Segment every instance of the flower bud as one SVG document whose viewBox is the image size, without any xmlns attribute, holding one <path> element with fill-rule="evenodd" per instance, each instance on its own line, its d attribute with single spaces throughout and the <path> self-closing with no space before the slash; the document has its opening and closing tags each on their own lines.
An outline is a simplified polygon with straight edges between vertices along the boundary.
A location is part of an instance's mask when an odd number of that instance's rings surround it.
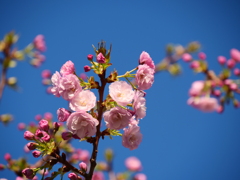
<svg viewBox="0 0 240 180">
<path fill-rule="evenodd" d="M 142 173 L 139 173 L 134 176 L 134 180 L 147 180 L 147 179 L 146 175 Z"/>
<path fill-rule="evenodd" d="M 89 72 L 91 69 L 91 67 L 87 65 L 84 66 L 84 71 L 87 72 Z"/>
<path fill-rule="evenodd" d="M 49 142 L 51 138 L 48 134 L 45 134 L 41 139 L 45 141 L 45 142 Z"/>
<path fill-rule="evenodd" d="M 105 152 L 105 158 L 107 162 L 111 162 L 113 157 L 113 153 L 112 149 L 106 149 Z"/>
<path fill-rule="evenodd" d="M 63 132 L 62 134 L 62 138 L 65 140 L 70 140 L 68 139 L 72 138 L 72 133 L 70 132 Z"/>
<path fill-rule="evenodd" d="M 192 60 L 192 56 L 188 53 L 184 53 L 182 56 L 182 59 L 186 62 L 190 62 Z"/>
<path fill-rule="evenodd" d="M 240 62 L 240 51 L 239 51 L 236 49 L 231 49 L 230 54 L 231 58 L 238 62 Z"/>
<path fill-rule="evenodd" d="M 230 85 L 230 89 L 234 91 L 238 89 L 238 85 L 235 83 L 231 83 Z"/>
<path fill-rule="evenodd" d="M 105 63 L 105 61 L 106 63 L 105 58 L 102 53 L 99 53 L 97 56 L 97 62 L 100 63 Z"/>
<path fill-rule="evenodd" d="M 41 74 L 42 78 L 46 79 L 51 78 L 52 73 L 50 72 L 52 71 L 45 69 L 47 70 L 43 70 Z"/>
<path fill-rule="evenodd" d="M 93 61 L 93 55 L 91 54 L 90 53 L 87 57 L 87 59 L 91 61 L 92 59 Z"/>
<path fill-rule="evenodd" d="M 7 161 L 11 160 L 11 155 L 8 153 L 7 152 L 4 156 L 4 159 Z"/>
<path fill-rule="evenodd" d="M 52 113 L 48 112 L 47 111 L 44 115 L 44 119 L 48 121 L 51 121 L 53 117 Z"/>
<path fill-rule="evenodd" d="M 27 126 L 23 123 L 19 123 L 18 126 L 19 131 L 20 130 L 24 130 L 26 127 Z"/>
<path fill-rule="evenodd" d="M 37 114 L 35 117 L 36 120 L 39 121 L 43 118 L 42 117 L 40 114 Z"/>
<path fill-rule="evenodd" d="M 236 64 L 234 60 L 233 59 L 229 59 L 227 62 L 227 66 L 230 70 L 231 69 L 234 67 L 235 67 Z"/>
<path fill-rule="evenodd" d="M 2 164 L 0 164 L 0 170 L 6 169 L 4 168 L 6 167 Z"/>
<path fill-rule="evenodd" d="M 33 178 L 35 175 L 34 171 L 32 170 L 34 169 L 26 168 L 23 170 L 22 169 L 22 173 L 29 179 L 33 179 Z"/>
<path fill-rule="evenodd" d="M 35 150 L 38 144 L 37 143 L 29 142 L 27 145 L 28 149 L 31 150 Z"/>
<path fill-rule="evenodd" d="M 85 172 L 87 171 L 87 167 L 86 163 L 82 162 L 79 164 L 80 169 Z"/>
<path fill-rule="evenodd" d="M 200 67 L 200 63 L 198 61 L 194 61 L 190 64 L 190 68 L 195 69 L 199 68 Z"/>
<path fill-rule="evenodd" d="M 234 70 L 234 75 L 239 76 L 240 76 L 240 69 L 236 68 Z"/>
<path fill-rule="evenodd" d="M 204 52 L 200 52 L 198 55 L 199 59 L 204 60 L 206 60 L 206 54 Z"/>
<path fill-rule="evenodd" d="M 74 173 L 69 173 L 68 176 L 69 179 L 72 180 L 78 180 L 78 176 Z"/>
<path fill-rule="evenodd" d="M 49 125 L 47 120 L 42 119 L 39 123 L 39 125 L 40 129 L 47 132 L 49 129 Z"/>
<path fill-rule="evenodd" d="M 57 117 L 60 122 L 65 122 L 67 120 L 71 113 L 69 112 L 71 111 L 69 111 L 64 108 L 59 108 L 57 111 Z"/>
<path fill-rule="evenodd" d="M 60 123 L 56 122 L 54 122 L 53 125 L 55 131 L 59 131 L 58 130 L 60 126 Z"/>
<path fill-rule="evenodd" d="M 36 158 L 40 156 L 41 154 L 41 152 L 36 150 L 32 152 L 33 156 Z"/>
<path fill-rule="evenodd" d="M 213 92 L 213 96 L 214 95 L 218 97 L 221 95 L 221 91 L 219 90 L 214 90 Z"/>
<path fill-rule="evenodd" d="M 36 136 L 40 138 L 43 137 L 43 132 L 39 129 L 37 129 L 35 133 L 35 137 Z"/>
<path fill-rule="evenodd" d="M 226 61 L 226 57 L 222 56 L 218 56 L 218 62 L 222 65 L 224 65 L 225 64 L 227 60 Z"/>
<path fill-rule="evenodd" d="M 33 140 L 34 138 L 34 134 L 29 131 L 25 131 L 24 136 L 25 139 L 28 140 Z"/>
</svg>

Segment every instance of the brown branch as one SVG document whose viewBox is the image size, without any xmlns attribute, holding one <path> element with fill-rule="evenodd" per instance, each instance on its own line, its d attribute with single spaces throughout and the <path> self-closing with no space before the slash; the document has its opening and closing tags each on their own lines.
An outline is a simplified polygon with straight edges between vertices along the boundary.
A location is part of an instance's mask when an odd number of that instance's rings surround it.
<svg viewBox="0 0 240 180">
<path fill-rule="evenodd" d="M 100 132 L 101 123 L 103 112 L 104 106 L 102 105 L 103 101 L 104 92 L 105 86 L 107 82 L 105 78 L 105 74 L 106 72 L 104 69 L 103 74 L 100 74 L 99 77 L 101 81 L 101 85 L 98 90 L 99 95 L 98 108 L 98 118 L 99 123 L 97 127 L 97 129 L 95 141 L 93 144 L 93 148 L 91 157 L 90 162 L 90 169 L 88 174 L 87 175 L 86 180 L 91 180 L 92 178 L 93 173 L 95 168 L 97 164 L 96 162 L 98 150 L 99 139 L 101 138 L 101 130 Z"/>
</svg>

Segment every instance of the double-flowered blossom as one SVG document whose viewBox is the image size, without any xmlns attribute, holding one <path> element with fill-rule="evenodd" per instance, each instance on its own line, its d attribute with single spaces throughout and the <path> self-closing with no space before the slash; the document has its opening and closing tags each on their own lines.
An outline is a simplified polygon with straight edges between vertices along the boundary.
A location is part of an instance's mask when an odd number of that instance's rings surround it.
<svg viewBox="0 0 240 180">
<path fill-rule="evenodd" d="M 127 128 L 123 128 L 124 132 L 122 136 L 122 145 L 125 147 L 131 149 L 129 150 L 133 150 L 137 148 L 138 148 L 138 147 L 142 140 L 142 134 L 140 132 L 140 127 L 136 125 L 129 125 L 129 127 Z"/>
<path fill-rule="evenodd" d="M 95 108 L 96 101 L 96 97 L 93 92 L 92 92 L 89 90 L 84 90 L 82 91 L 77 93 L 74 97 L 75 98 L 72 98 L 69 104 L 69 107 L 74 111 L 88 111 L 92 109 L 94 106 Z"/>
<path fill-rule="evenodd" d="M 139 60 L 139 64 L 142 64 L 140 65 L 145 64 L 147 65 L 154 70 L 155 68 L 154 62 L 150 56 L 147 52 L 143 51 L 140 56 Z"/>
<path fill-rule="evenodd" d="M 118 103 L 118 104 L 122 106 L 126 106 L 128 104 L 132 102 L 134 95 L 134 91 L 132 89 L 131 85 L 124 81 L 117 81 L 110 84 L 109 89 L 109 93 L 112 99 Z"/>
<path fill-rule="evenodd" d="M 75 67 L 73 62 L 69 60 L 70 61 L 68 61 L 61 67 L 60 72 L 63 76 L 65 75 L 74 74 L 75 71 Z"/>
<path fill-rule="evenodd" d="M 205 96 L 201 97 L 196 97 L 198 98 L 192 97 L 188 99 L 188 104 L 194 107 L 195 108 L 200 110 L 204 112 L 208 112 L 217 111 L 219 107 L 220 107 L 216 98 L 209 97 Z"/>
<path fill-rule="evenodd" d="M 136 82 L 138 86 L 139 89 L 142 90 L 146 90 L 150 88 L 153 84 L 154 80 L 154 69 L 150 68 L 148 65 L 144 64 L 138 66 L 138 70 L 136 74 Z"/>
<path fill-rule="evenodd" d="M 70 115 L 67 121 L 67 126 L 70 131 L 74 134 L 75 134 L 80 138 L 89 137 L 95 135 L 96 131 L 96 127 L 99 123 L 97 119 L 94 118 L 89 114 L 85 112 L 81 111 L 77 112 L 75 112 Z"/>
<path fill-rule="evenodd" d="M 132 114 L 126 110 L 122 108 L 118 107 L 114 107 L 109 111 L 105 112 L 103 116 L 106 123 L 106 126 L 111 129 L 119 130 L 124 128 L 125 127 L 130 123 L 130 119 L 132 118 Z"/>
<path fill-rule="evenodd" d="M 136 118 L 139 119 L 141 119 L 145 117 L 146 115 L 146 99 L 144 98 L 144 94 L 140 91 L 135 91 L 135 93 L 133 105 L 134 110 Z"/>
<path fill-rule="evenodd" d="M 192 96 L 198 96 L 202 94 L 203 92 L 204 85 L 204 81 L 197 81 L 193 82 L 189 91 L 189 95 Z"/>
<path fill-rule="evenodd" d="M 46 49 L 46 47 L 44 37 L 43 35 L 37 35 L 34 40 L 33 43 L 35 48 L 40 51 L 44 52 Z"/>
</svg>

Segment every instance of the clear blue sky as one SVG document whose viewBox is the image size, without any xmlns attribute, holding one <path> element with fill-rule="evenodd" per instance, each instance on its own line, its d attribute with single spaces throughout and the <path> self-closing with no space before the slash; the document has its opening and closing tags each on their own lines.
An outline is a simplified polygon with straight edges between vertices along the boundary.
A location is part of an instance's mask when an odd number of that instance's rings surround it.
<svg viewBox="0 0 240 180">
<path fill-rule="evenodd" d="M 0 109 L 0 113 L 12 113 L 16 119 L 6 128 L 0 123 L 0 163 L 5 163 L 3 156 L 8 151 L 15 159 L 24 154 L 23 147 L 27 142 L 23 137 L 23 132 L 18 131 L 16 126 L 20 122 L 28 123 L 34 120 L 34 115 L 52 111 L 56 121 L 56 110 L 61 107 L 67 107 L 67 102 L 62 99 L 44 94 L 46 89 L 41 85 L 41 71 L 46 68 L 53 72 L 58 71 L 67 60 L 71 60 L 76 64 L 77 73 L 83 72 L 83 66 L 87 64 L 86 55 L 93 52 L 91 45 L 96 45 L 101 39 L 113 44 L 112 55 L 113 67 L 117 69 L 120 75 L 136 66 L 141 51 L 147 51 L 157 64 L 165 55 L 164 48 L 167 43 L 181 44 L 185 45 L 191 41 L 198 40 L 202 45 L 202 50 L 206 53 L 210 68 L 218 73 L 221 69 L 216 60 L 218 55 L 223 55 L 229 57 L 229 49 L 234 48 L 240 49 L 240 26 L 239 22 L 240 12 L 240 2 L 236 0 L 229 1 L 187 0 L 180 1 L 176 0 L 169 1 L 145 0 L 85 1 L 81 0 L 65 1 L 51 0 L 53 1 L 0 0 L 0 20 L 1 24 L 0 33 L 1 39 L 9 30 L 14 30 L 21 36 L 17 46 L 22 49 L 38 34 L 44 34 L 47 44 L 46 61 L 43 66 L 37 69 L 31 67 L 26 62 L 18 64 L 18 67 L 9 71 L 9 76 L 17 76 L 22 92 L 16 93 L 6 87 Z M 147 117 L 140 121 L 141 130 L 143 134 L 143 141 L 137 150 L 131 151 L 121 146 L 121 138 L 107 139 L 100 142 L 99 160 L 104 159 L 100 152 L 109 147 L 114 149 L 116 156 L 114 167 L 117 172 L 124 170 L 124 159 L 130 156 L 135 156 L 141 159 L 143 166 L 143 172 L 147 175 L 149 180 L 159 179 L 164 180 L 236 180 L 240 179 L 240 111 L 235 109 L 230 104 L 223 114 L 211 113 L 203 113 L 187 105 L 188 91 L 193 81 L 205 78 L 201 75 L 196 75 L 191 72 L 186 64 L 182 63 L 184 71 L 182 75 L 175 78 L 166 73 L 157 74 L 153 88 L 147 91 Z M 0 178 L 15 179 L 15 175 L 8 171 L 0 171 Z M 76 146 L 83 149 L 90 148 L 88 144 L 75 142 Z M 30 154 L 29 159 L 34 162 Z"/>
</svg>

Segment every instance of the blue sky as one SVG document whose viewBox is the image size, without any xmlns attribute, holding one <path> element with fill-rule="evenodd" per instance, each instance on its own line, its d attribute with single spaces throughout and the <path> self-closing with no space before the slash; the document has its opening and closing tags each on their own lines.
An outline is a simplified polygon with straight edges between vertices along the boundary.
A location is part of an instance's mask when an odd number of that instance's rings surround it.
<svg viewBox="0 0 240 180">
<path fill-rule="evenodd" d="M 61 107 L 68 107 L 67 102 L 62 99 L 45 94 L 45 89 L 41 83 L 41 71 L 46 68 L 53 72 L 58 71 L 67 60 L 72 60 L 75 64 L 78 75 L 83 71 L 83 66 L 89 64 L 85 57 L 93 51 L 91 45 L 96 44 L 101 40 L 105 40 L 108 44 L 112 43 L 112 67 L 118 70 L 120 75 L 137 66 L 139 56 L 142 51 L 147 51 L 157 64 L 165 55 L 165 45 L 169 43 L 186 45 L 189 41 L 199 41 L 202 45 L 202 49 L 207 55 L 209 67 L 218 73 L 221 69 L 216 60 L 218 55 L 229 57 L 229 49 L 234 48 L 240 49 L 240 27 L 239 23 L 240 11 L 240 4 L 237 0 L 227 1 L 187 0 L 181 1 L 174 0 L 170 1 L 144 0 L 112 1 L 108 0 L 102 1 L 54 1 L 0 0 L 1 23 L 0 34 L 1 38 L 12 29 L 21 36 L 17 44 L 20 49 L 25 47 L 37 34 L 44 34 L 47 43 L 46 60 L 42 67 L 35 69 L 25 62 L 18 64 L 17 68 L 9 70 L 9 76 L 17 76 L 21 90 L 18 94 L 6 87 L 1 104 L 0 113 L 12 113 L 16 119 L 6 127 L 0 124 L 0 141 L 1 145 L 0 152 L 0 163 L 5 163 L 3 156 L 8 151 L 15 159 L 24 154 L 23 146 L 28 142 L 22 138 L 23 132 L 18 131 L 16 126 L 20 122 L 28 123 L 34 120 L 34 115 L 52 111 L 56 119 L 56 110 Z M 240 140 L 239 142 L 240 132 L 239 110 L 235 109 L 230 104 L 223 114 L 211 113 L 203 113 L 187 105 L 188 91 L 193 81 L 203 79 L 203 75 L 197 75 L 191 72 L 186 64 L 182 63 L 183 73 L 178 77 L 173 77 L 167 73 L 160 73 L 156 75 L 153 87 L 147 91 L 147 116 L 140 122 L 141 130 L 143 134 L 143 141 L 137 150 L 131 151 L 121 146 L 121 138 L 107 139 L 100 142 L 99 160 L 103 159 L 101 152 L 108 147 L 112 147 L 116 155 L 114 167 L 117 172 L 124 170 L 124 159 L 130 156 L 135 156 L 141 159 L 143 166 L 143 171 L 149 179 L 178 180 L 211 180 L 240 179 Z M 8 171 L 0 171 L 0 178 L 14 179 L 15 175 Z M 75 142 L 76 147 L 86 149 L 90 148 L 88 144 Z M 29 156 L 30 161 L 34 162 L 33 158 Z"/>
</svg>

